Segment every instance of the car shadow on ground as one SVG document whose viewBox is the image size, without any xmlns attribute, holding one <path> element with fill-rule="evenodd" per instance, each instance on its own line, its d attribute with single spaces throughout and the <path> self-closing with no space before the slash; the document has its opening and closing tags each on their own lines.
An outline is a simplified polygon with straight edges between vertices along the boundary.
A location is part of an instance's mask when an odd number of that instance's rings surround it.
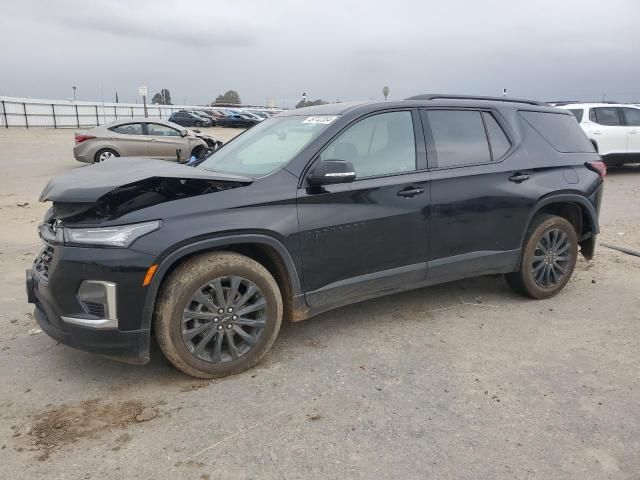
<svg viewBox="0 0 640 480">
<path fill-rule="evenodd" d="M 405 320 L 430 322 L 433 313 L 452 310 L 469 304 L 496 307 L 521 301 L 522 297 L 510 291 L 502 276 L 484 276 L 399 293 L 342 307 L 296 323 L 284 321 L 279 336 L 263 362 L 262 368 L 275 362 L 296 363 L 305 345 L 314 345 L 320 340 L 324 346 L 332 344 L 334 339 L 343 334 L 343 329 L 348 326 L 350 336 L 364 335 L 369 329 L 386 328 L 389 318 Z M 69 376 L 78 374 L 109 387 L 124 388 L 128 386 L 142 389 L 146 385 L 170 385 L 185 389 L 198 380 L 184 375 L 169 364 L 152 336 L 150 362 L 143 366 L 129 365 L 110 359 L 64 347 L 60 354 L 60 359 L 50 364 L 52 368 L 63 368 Z M 44 355 L 55 353 L 55 349 L 49 349 Z M 328 350 L 327 355 L 333 354 Z"/>
</svg>

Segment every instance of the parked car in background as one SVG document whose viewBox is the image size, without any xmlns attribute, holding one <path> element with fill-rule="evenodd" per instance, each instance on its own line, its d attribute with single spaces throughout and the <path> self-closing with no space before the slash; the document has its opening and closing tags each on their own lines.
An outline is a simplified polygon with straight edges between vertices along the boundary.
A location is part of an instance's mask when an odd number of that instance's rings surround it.
<svg viewBox="0 0 640 480">
<path fill-rule="evenodd" d="M 194 167 L 142 159 L 132 170 L 117 160 L 72 171 L 51 180 L 41 194 L 41 200 L 54 202 L 38 231 L 46 247 L 26 274 L 27 295 L 41 329 L 61 343 L 138 364 L 149 362 L 152 334 L 171 363 L 191 376 L 210 378 L 237 373 L 257 364 L 273 344 L 283 320 L 298 321 L 334 308 L 383 295 L 476 276 L 502 274 L 515 292 L 538 300 L 559 294 L 571 278 L 579 253 L 590 260 L 594 255 L 606 166 L 569 112 L 526 100 L 436 95 L 420 95 L 403 101 L 331 104 L 288 111 L 254 126 Z M 391 318 L 389 328 L 402 330 L 403 318 Z M 429 291 L 420 295 L 428 304 Z"/>
<path fill-rule="evenodd" d="M 216 126 L 216 123 L 217 117 L 212 114 L 211 112 L 200 110 L 195 110 L 191 112 L 203 118 L 207 119 L 211 121 L 211 126 Z"/>
<path fill-rule="evenodd" d="M 198 134 L 173 123 L 161 120 L 154 120 L 147 118 L 128 118 L 80 132 L 75 133 L 74 157 L 79 161 L 90 163 L 98 163 L 113 157 L 136 157 L 140 156 L 168 160 L 174 160 L 186 161 L 193 156 L 198 157 L 205 154 L 208 149 L 216 149 L 222 144 L 209 136 Z"/>
<path fill-rule="evenodd" d="M 222 110 L 213 110 L 212 109 L 211 114 L 217 118 L 215 119 L 228 116 L 228 113 Z"/>
<path fill-rule="evenodd" d="M 256 119 L 241 115 L 241 114 L 230 113 L 227 116 L 218 118 L 216 122 L 218 126 L 225 127 L 248 128 L 253 126 L 260 122 Z"/>
<path fill-rule="evenodd" d="M 568 110 L 573 113 L 580 125 L 604 160 L 609 165 L 621 165 L 627 163 L 640 163 L 640 107 L 629 104 L 590 103 L 577 103 L 559 104 L 558 108 Z"/>
<path fill-rule="evenodd" d="M 258 121 L 256 122 L 260 122 L 264 120 L 265 118 L 253 112 L 241 112 L 241 115 L 246 117 Z"/>
<path fill-rule="evenodd" d="M 192 112 L 184 111 L 175 112 L 170 116 L 169 121 L 185 127 L 208 127 L 212 126 L 211 120 L 202 117 Z"/>
</svg>

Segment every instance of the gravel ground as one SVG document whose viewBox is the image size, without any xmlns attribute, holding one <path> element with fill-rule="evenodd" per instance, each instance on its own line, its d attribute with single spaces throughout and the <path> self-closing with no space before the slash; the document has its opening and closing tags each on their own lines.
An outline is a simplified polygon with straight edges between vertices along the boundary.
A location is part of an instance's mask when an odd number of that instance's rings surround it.
<svg viewBox="0 0 640 480">
<path fill-rule="evenodd" d="M 547 301 L 530 301 L 514 295 L 500 278 L 480 278 L 404 293 L 336 310 L 298 324 L 286 325 L 266 360 L 254 370 L 214 382 L 194 381 L 170 367 L 155 347 L 149 366 L 129 366 L 61 346 L 37 330 L 24 294 L 24 272 L 40 248 L 35 227 L 47 207 L 36 200 L 49 177 L 79 166 L 72 158 L 72 131 L 0 129 L 0 271 L 3 285 L 0 294 L 0 461 L 2 478 L 57 479 L 217 479 L 397 478 L 506 479 L 640 479 L 640 259 L 601 246 L 593 262 L 580 260 L 572 281 L 560 295 Z M 629 166 L 609 171 L 603 208 L 601 242 L 640 249 L 640 166 Z M 227 139 L 238 130 L 209 129 L 215 135 Z"/>
</svg>

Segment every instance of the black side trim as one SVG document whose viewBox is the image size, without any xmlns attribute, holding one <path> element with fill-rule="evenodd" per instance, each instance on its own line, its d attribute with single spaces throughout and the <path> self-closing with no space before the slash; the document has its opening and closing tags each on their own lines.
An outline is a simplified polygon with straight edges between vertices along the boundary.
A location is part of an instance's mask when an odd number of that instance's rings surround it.
<svg viewBox="0 0 640 480">
<path fill-rule="evenodd" d="M 427 266 L 426 262 L 414 264 L 357 276 L 335 282 L 314 291 L 306 293 L 307 302 L 310 306 L 319 307 L 336 304 L 348 304 L 364 296 L 375 295 L 375 296 L 395 291 L 400 287 L 425 280 L 427 271 Z"/>
<path fill-rule="evenodd" d="M 521 252 L 520 248 L 515 250 L 497 251 L 477 251 L 429 261 L 427 270 L 429 279 L 440 282 L 444 282 L 466 276 L 500 273 L 507 273 L 517 270 Z"/>
</svg>

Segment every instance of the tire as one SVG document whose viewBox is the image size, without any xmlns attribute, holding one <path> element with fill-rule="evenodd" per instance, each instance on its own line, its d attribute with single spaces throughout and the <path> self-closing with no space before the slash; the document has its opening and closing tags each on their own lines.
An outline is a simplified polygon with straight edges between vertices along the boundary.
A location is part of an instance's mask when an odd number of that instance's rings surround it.
<svg viewBox="0 0 640 480">
<path fill-rule="evenodd" d="M 154 314 L 155 335 L 162 352 L 174 366 L 188 375 L 202 379 L 216 378 L 239 373 L 256 365 L 271 347 L 278 334 L 282 320 L 283 308 L 281 293 L 272 275 L 259 263 L 245 256 L 230 252 L 211 252 L 192 257 L 177 267 L 164 282 L 160 291 Z M 241 317 L 224 311 L 231 305 L 238 305 L 237 312 Z M 234 280 L 239 278 L 244 282 L 236 284 L 237 294 L 230 298 Z M 252 308 L 257 311 L 241 314 Z M 222 292 L 222 299 L 217 296 L 218 290 Z M 218 309 L 224 303 L 223 314 Z M 248 295 L 246 303 L 239 303 Z M 191 318 L 196 312 L 200 317 Z M 233 339 L 230 344 L 229 335 Z M 216 285 L 224 288 L 217 289 Z"/>
<path fill-rule="evenodd" d="M 516 292 L 534 299 L 542 299 L 552 297 L 562 290 L 570 279 L 575 267 L 578 251 L 578 239 L 577 234 L 572 224 L 564 218 L 548 214 L 536 215 L 527 231 L 520 261 L 519 270 L 505 275 L 508 285 Z"/>
<path fill-rule="evenodd" d="M 109 158 L 116 157 L 120 157 L 119 153 L 112 149 L 111 149 L 105 148 L 107 149 L 102 149 L 97 152 L 94 156 L 94 163 L 99 163 Z"/>
</svg>

